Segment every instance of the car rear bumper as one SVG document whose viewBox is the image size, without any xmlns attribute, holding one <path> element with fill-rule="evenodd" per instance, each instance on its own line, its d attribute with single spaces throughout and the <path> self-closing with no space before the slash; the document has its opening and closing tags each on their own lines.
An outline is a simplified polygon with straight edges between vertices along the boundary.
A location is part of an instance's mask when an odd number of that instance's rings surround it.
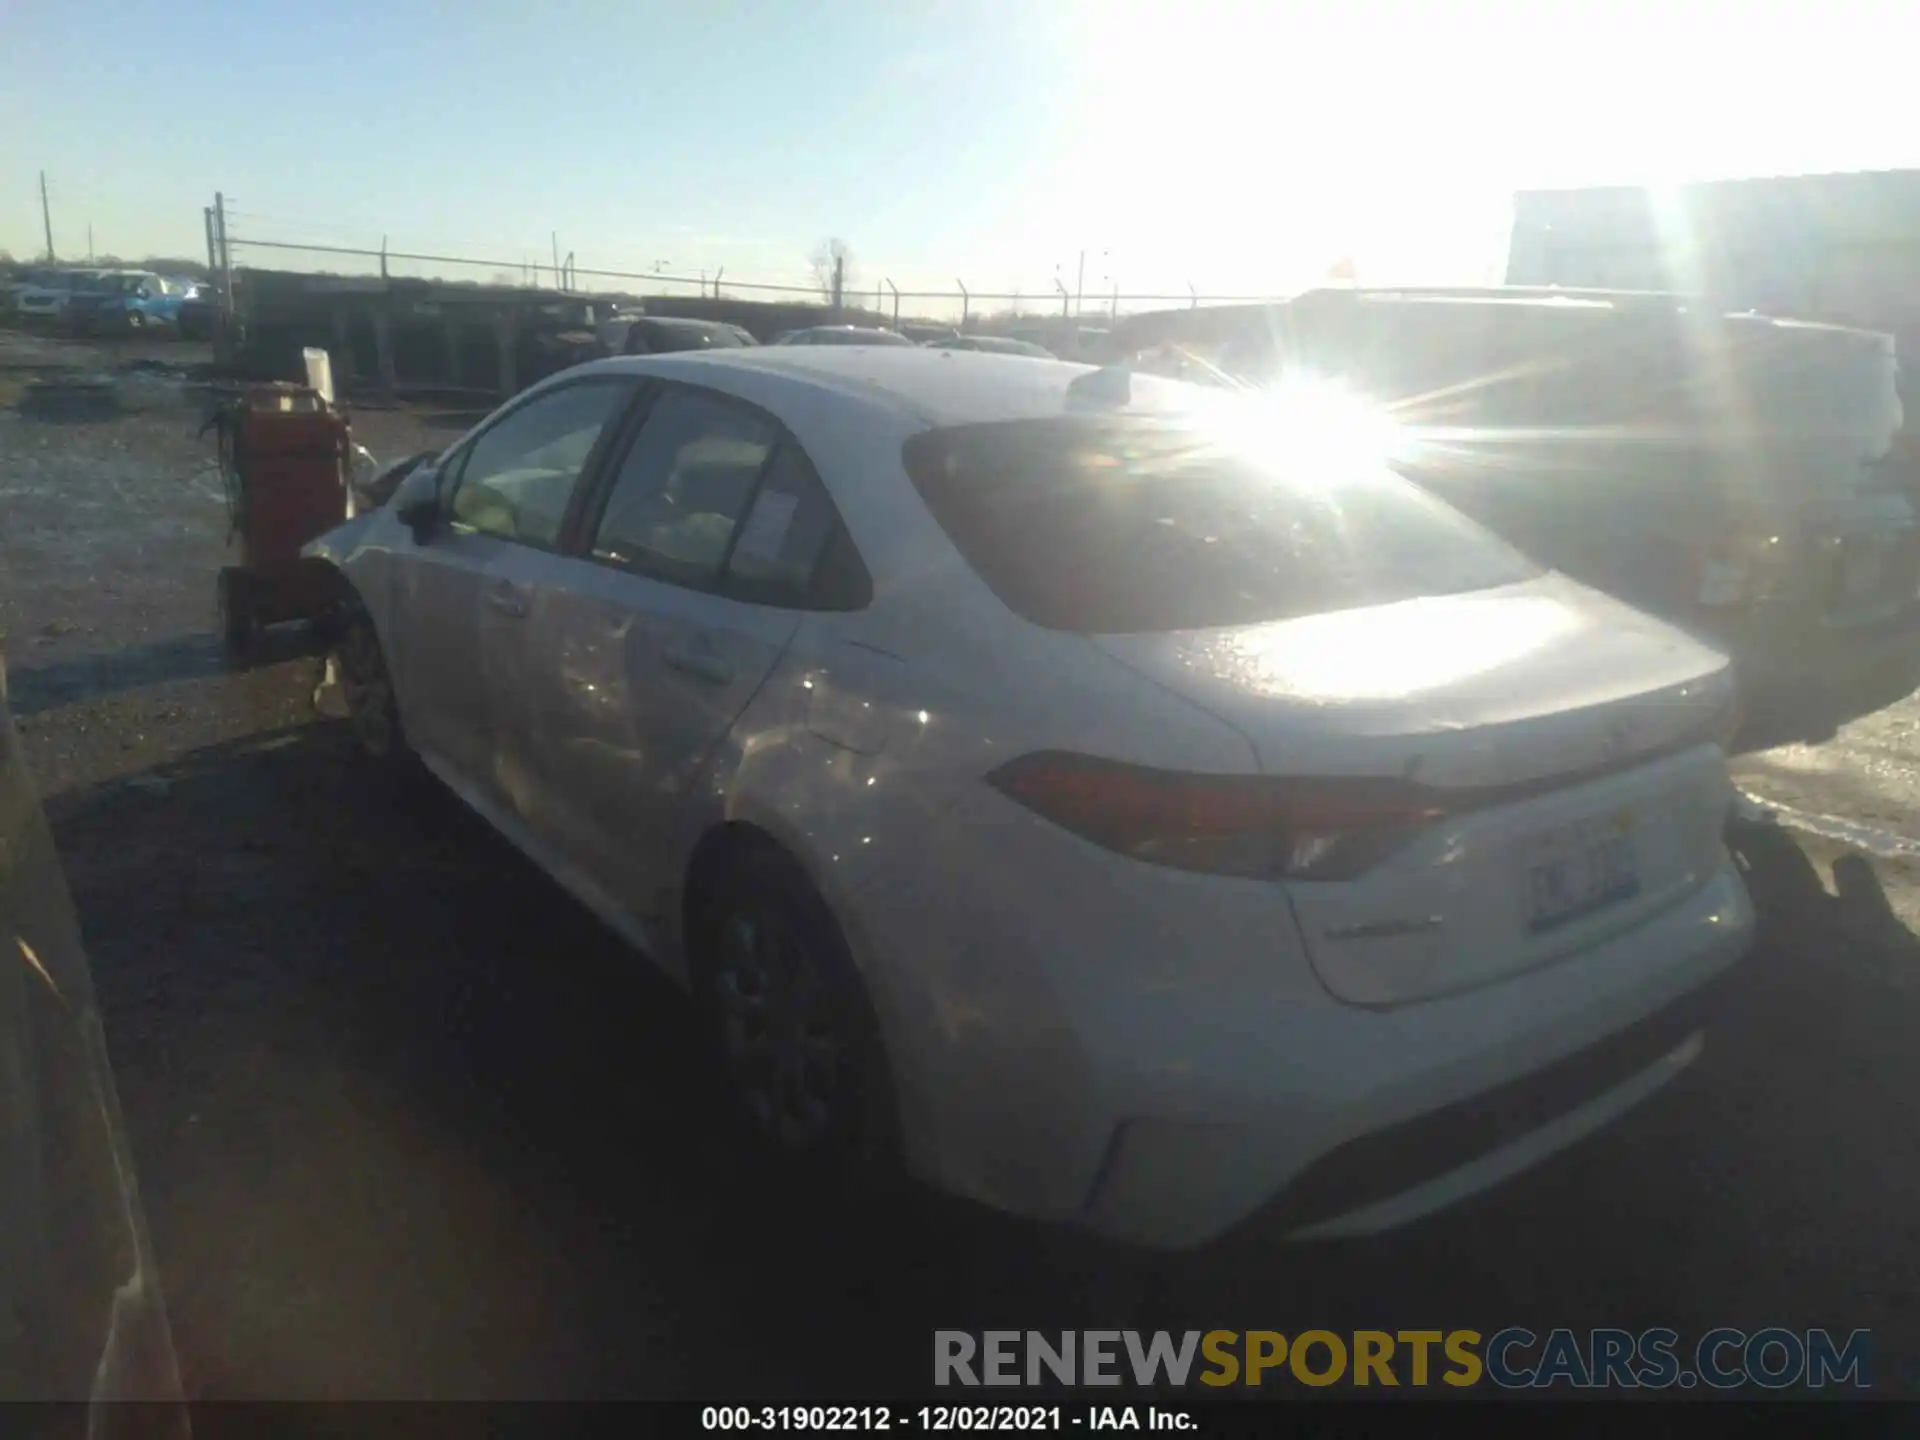
<svg viewBox="0 0 1920 1440">
<path fill-rule="evenodd" d="M 1169 1250 L 1203 1245 L 1277 1202 L 1284 1234 L 1337 1233 L 1326 1226 L 1384 1228 L 1482 1189 L 1610 1120 L 1688 1060 L 1688 1037 L 1642 1023 L 1729 969 L 1750 944 L 1754 917 L 1744 888 L 1725 852 L 1698 885 L 1632 927 L 1556 960 L 1437 998 L 1377 1008 L 1339 1002 L 1315 976 L 1285 889 L 1120 862 L 1051 827 L 963 804 L 912 838 L 896 836 L 903 862 L 846 898 L 847 930 L 883 1021 L 910 1167 L 929 1183 L 1012 1212 L 1089 1229 L 1127 1243 Z M 1607 1063 L 1561 1064 L 1628 1030 Z M 1513 1106 L 1533 1078 L 1551 1075 L 1538 1106 Z M 1406 1152 L 1376 1177 L 1381 1150 Z M 1376 1133 L 1392 1139 L 1348 1150 Z"/>
<path fill-rule="evenodd" d="M 1657 1090 L 1696 1058 L 1729 988 L 1723 974 L 1631 1025 L 1537 1071 L 1343 1144 L 1310 1165 L 1255 1220 L 1306 1237 L 1364 1233 L 1386 1228 L 1482 1189 L 1599 1127 Z"/>
<path fill-rule="evenodd" d="M 1385 1231 L 1485 1190 L 1596 1130 L 1650 1095 L 1694 1059 L 1717 982 L 1750 944 L 1753 913 L 1731 866 L 1674 911 L 1579 956 L 1462 996 L 1385 1013 L 1346 1008 L 1301 1018 L 1295 1035 L 1276 1035 L 1272 1075 L 1249 1074 L 1239 1097 L 1213 1114 L 1121 1119 L 1106 1166 L 1082 1216 L 1088 1226 L 1115 1239 L 1155 1247 L 1187 1248 L 1246 1225 L 1299 1239 Z M 1286 1095 L 1287 1051 L 1308 1048 L 1330 1061 L 1318 1096 Z"/>
</svg>

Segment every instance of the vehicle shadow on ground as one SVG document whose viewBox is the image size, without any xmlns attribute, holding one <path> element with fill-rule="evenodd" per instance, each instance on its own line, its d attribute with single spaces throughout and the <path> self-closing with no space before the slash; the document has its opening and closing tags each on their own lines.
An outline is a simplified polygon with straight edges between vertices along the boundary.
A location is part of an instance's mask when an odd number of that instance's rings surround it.
<svg viewBox="0 0 1920 1440">
<path fill-rule="evenodd" d="M 77 374 L 58 378 L 45 378 L 29 382 L 20 392 L 15 408 L 23 420 L 43 425 L 91 425 L 121 418 L 129 409 L 119 388 L 110 379 Z"/>
<path fill-rule="evenodd" d="M 861 1200 L 796 1185 L 761 1163 L 717 1091 L 689 1004 L 586 913 L 431 782 L 400 785 L 363 773 L 337 726 L 315 725 L 194 753 L 181 763 L 48 805 L 93 963 L 182 1350 L 199 1392 L 214 1397 L 813 1395 L 864 1393 L 890 1375 L 908 1392 L 924 1384 L 934 1324 L 1119 1322 L 1101 1252 L 920 1194 Z"/>
<path fill-rule="evenodd" d="M 1920 980 L 1920 941 L 1894 911 L 1872 858 L 1856 851 L 1844 851 L 1830 861 L 1831 887 L 1824 883 L 1806 847 L 1782 826 L 1763 822 L 1736 826 L 1731 843 L 1753 899 L 1762 932 L 1761 954 L 1780 948 L 1793 950 L 1797 943 L 1840 944 L 1871 960 L 1873 972 Z"/>
<path fill-rule="evenodd" d="M 9 700 L 15 717 L 26 718 L 95 698 L 183 680 L 200 680 L 242 668 L 260 668 L 318 653 L 318 640 L 304 626 L 280 626 L 266 630 L 242 662 L 226 656 L 212 633 L 176 636 L 103 654 L 79 656 L 43 664 L 32 664 L 29 651 L 9 667 L 7 678 Z"/>
<path fill-rule="evenodd" d="M 8 688 L 12 711 L 18 717 L 29 717 L 92 698 L 177 680 L 202 679 L 221 673 L 224 667 L 217 643 L 211 633 L 170 638 L 101 655 L 89 655 L 40 664 L 14 662 L 8 669 Z"/>
<path fill-rule="evenodd" d="M 1795 871 L 1790 837 L 1754 841 L 1748 871 L 1769 926 L 1708 1057 L 1630 1120 L 1492 1195 L 1389 1237 L 1302 1248 L 1257 1233 L 1203 1254 L 1151 1262 L 915 1192 L 855 1199 L 797 1184 L 760 1162 L 716 1088 L 691 1006 L 594 920 L 436 785 L 369 775 L 337 725 L 316 724 L 200 751 L 130 782 L 63 796 L 48 806 L 90 953 L 189 1381 L 203 1398 L 847 1397 L 925 1392 L 935 1328 L 1479 1328 L 1829 1323 L 1860 1282 L 1825 1256 L 1811 1281 L 1759 1240 L 1801 1197 L 1742 1192 L 1739 1166 L 1792 1129 L 1827 1122 L 1859 1081 L 1853 1063 L 1905 1052 L 1914 1006 L 1836 987 L 1821 958 L 1873 944 L 1911 970 L 1916 943 L 1852 865 L 1833 896 Z M 1727 1186 L 1749 1207 L 1729 1224 Z"/>
</svg>

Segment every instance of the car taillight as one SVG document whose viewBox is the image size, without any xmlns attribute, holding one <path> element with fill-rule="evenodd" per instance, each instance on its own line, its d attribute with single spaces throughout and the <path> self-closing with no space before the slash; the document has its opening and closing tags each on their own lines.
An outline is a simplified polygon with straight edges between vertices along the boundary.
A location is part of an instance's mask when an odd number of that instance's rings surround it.
<svg viewBox="0 0 1920 1440">
<path fill-rule="evenodd" d="M 1293 778 L 1204 775 L 1165 771 L 1061 752 L 1040 752 L 1008 763 L 986 777 L 997 790 L 1044 818 L 1093 843 L 1136 860 L 1184 870 L 1249 878 L 1350 879 L 1362 874 L 1446 812 L 1433 793 L 1389 778 Z"/>
</svg>

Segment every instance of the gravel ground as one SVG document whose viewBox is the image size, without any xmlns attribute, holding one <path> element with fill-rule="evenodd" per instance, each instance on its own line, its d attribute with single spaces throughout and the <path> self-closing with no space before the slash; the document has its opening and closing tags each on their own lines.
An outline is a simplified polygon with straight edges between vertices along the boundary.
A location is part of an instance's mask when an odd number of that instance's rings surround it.
<svg viewBox="0 0 1920 1440">
<path fill-rule="evenodd" d="M 70 424 L 0 411 L 0 613 L 16 711 L 82 916 L 190 1384 L 203 1397 L 833 1396 L 924 1387 L 932 1326 L 1330 1328 L 1627 1326 L 1871 1328 L 1876 1392 L 1920 1397 L 1920 1223 L 1908 1199 L 1920 1180 L 1915 1021 L 1920 1015 L 1920 854 L 1876 854 L 1801 831 L 1756 829 L 1743 848 L 1766 931 L 1703 1061 L 1629 1120 L 1490 1196 L 1383 1240 L 1288 1250 L 1257 1234 L 1145 1277 L 1101 1250 L 921 1196 L 835 1207 L 773 1189 L 710 1096 L 685 1004 L 534 870 L 439 792 L 374 783 L 309 703 L 316 663 L 291 641 L 246 674 L 223 669 L 212 638 L 212 593 L 226 522 L 193 391 L 180 378 L 125 370 L 118 417 Z M 1912 831 L 1916 708 L 1908 701 L 1818 747 L 1753 757 L 1743 782 L 1796 810 Z M 112 355 L 0 334 L 0 406 L 43 367 L 196 359 L 187 346 Z M 459 417 L 359 411 L 355 436 L 383 457 L 437 443 Z"/>
</svg>

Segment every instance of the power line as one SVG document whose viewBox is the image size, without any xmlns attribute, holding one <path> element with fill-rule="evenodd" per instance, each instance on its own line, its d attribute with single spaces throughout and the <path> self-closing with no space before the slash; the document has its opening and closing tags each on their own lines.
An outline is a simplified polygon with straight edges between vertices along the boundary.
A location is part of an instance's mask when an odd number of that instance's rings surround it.
<svg viewBox="0 0 1920 1440">
<path fill-rule="evenodd" d="M 324 221 L 264 214 L 240 207 L 231 207 L 227 208 L 230 217 L 264 224 L 292 227 L 299 230 L 308 230 L 333 235 L 347 235 L 357 238 L 364 238 L 372 232 L 366 227 L 344 225 L 336 221 Z"/>
<path fill-rule="evenodd" d="M 234 219 L 288 228 L 297 233 L 311 231 L 330 237 L 344 237 L 365 242 L 376 233 L 370 228 L 260 213 L 229 205 L 227 214 Z M 480 252 L 474 263 L 491 263 L 491 252 L 502 251 L 536 253 L 547 248 L 527 240 L 484 240 L 443 236 L 427 237 L 427 243 L 452 248 L 470 248 Z M 367 242 L 366 248 L 377 255 L 380 246 Z M 248 237 L 234 236 L 234 244 L 248 243 Z M 273 242 L 284 246 L 293 242 Z M 270 243 L 264 240 L 255 243 Z"/>
</svg>

